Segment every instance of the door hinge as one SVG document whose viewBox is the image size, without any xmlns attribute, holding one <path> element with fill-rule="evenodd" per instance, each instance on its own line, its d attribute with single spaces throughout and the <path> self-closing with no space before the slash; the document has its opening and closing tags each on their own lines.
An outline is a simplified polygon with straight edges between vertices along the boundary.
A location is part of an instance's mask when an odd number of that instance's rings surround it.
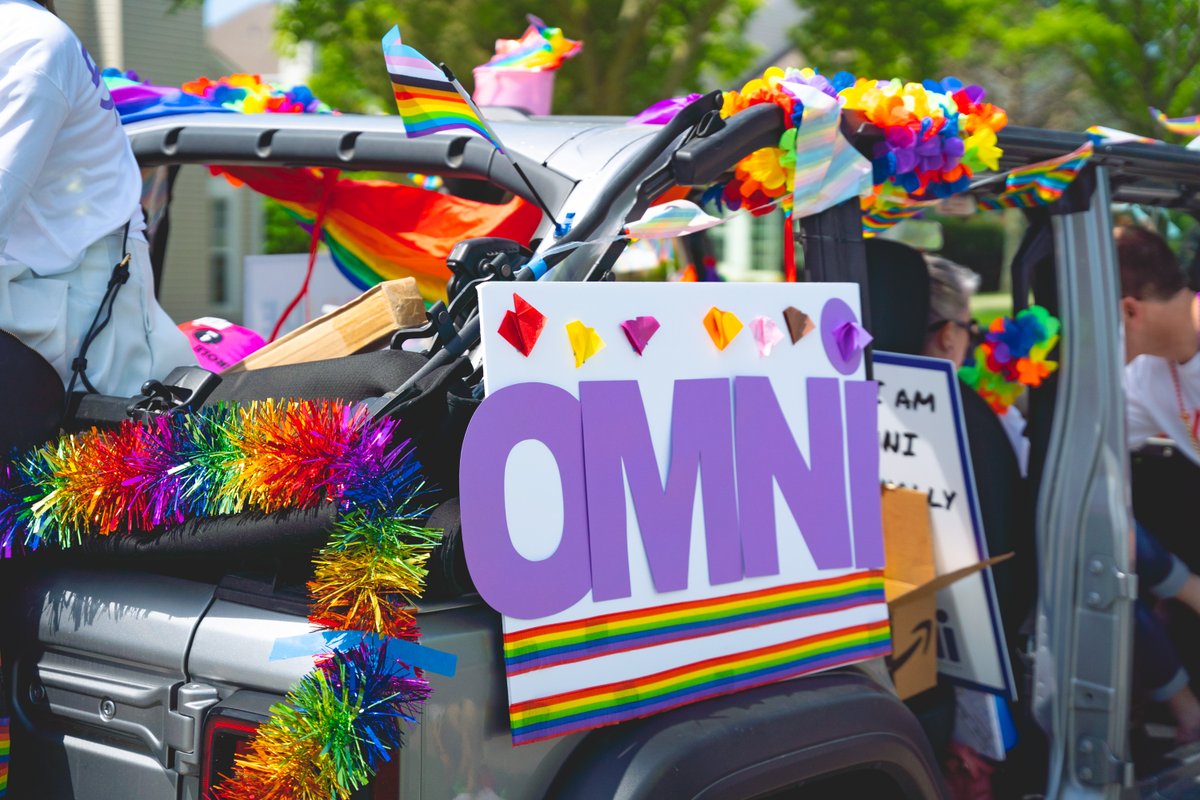
<svg viewBox="0 0 1200 800">
<path fill-rule="evenodd" d="M 1083 599 L 1087 608 L 1095 610 L 1105 610 L 1111 607 L 1117 598 L 1132 600 L 1137 597 L 1137 575 L 1130 573 L 1126 573 L 1118 569 L 1113 558 L 1107 555 L 1091 555 L 1086 560 L 1086 566 L 1083 583 Z"/>
<path fill-rule="evenodd" d="M 181 775 L 197 775 L 200 768 L 204 717 L 207 709 L 219 702 L 219 696 L 216 688 L 207 684 L 189 683 L 178 686 L 174 707 L 167 715 L 164 740 L 174 755 L 174 770 Z"/>
<path fill-rule="evenodd" d="M 1133 779 L 1133 764 L 1117 758 L 1104 740 L 1087 736 L 1079 738 L 1076 749 L 1075 770 L 1077 779 L 1084 784 L 1092 786 L 1101 786 L 1113 784 L 1130 785 Z"/>
</svg>

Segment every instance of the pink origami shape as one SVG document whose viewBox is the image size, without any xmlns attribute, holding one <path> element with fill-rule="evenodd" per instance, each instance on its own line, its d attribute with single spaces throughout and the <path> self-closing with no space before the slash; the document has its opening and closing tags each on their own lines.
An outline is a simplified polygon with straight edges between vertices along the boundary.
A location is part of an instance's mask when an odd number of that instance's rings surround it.
<svg viewBox="0 0 1200 800">
<path fill-rule="evenodd" d="M 874 337 L 855 321 L 846 321 L 834 329 L 835 340 L 842 359 L 848 361 L 853 357 L 855 353 L 864 350 L 871 342 Z"/>
<path fill-rule="evenodd" d="M 523 355 L 528 357 L 540 336 L 547 318 L 515 292 L 513 296 L 515 310 L 506 311 L 498 330 L 499 334 Z"/>
<path fill-rule="evenodd" d="M 654 316 L 639 316 L 635 318 L 624 321 L 620 325 L 630 344 L 640 357 L 645 348 L 649 341 L 661 326 Z"/>
<path fill-rule="evenodd" d="M 783 340 L 783 333 L 777 325 L 771 318 L 764 316 L 758 316 L 752 321 L 751 326 L 759 352 L 761 358 L 769 356 L 774 346 Z"/>
</svg>

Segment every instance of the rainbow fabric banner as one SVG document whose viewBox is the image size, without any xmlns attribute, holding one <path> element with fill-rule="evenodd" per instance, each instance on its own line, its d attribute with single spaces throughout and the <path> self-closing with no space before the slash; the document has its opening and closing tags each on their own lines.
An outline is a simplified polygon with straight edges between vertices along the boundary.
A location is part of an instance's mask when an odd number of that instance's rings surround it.
<svg viewBox="0 0 1200 800">
<path fill-rule="evenodd" d="M 382 281 L 413 276 L 426 300 L 445 299 L 450 273 L 444 262 L 454 244 L 464 238 L 498 236 L 528 244 L 543 215 L 537 207 L 518 197 L 498 206 L 386 181 L 338 179 L 329 190 L 320 170 L 258 167 L 229 167 L 214 171 L 278 201 L 297 222 L 311 230 L 326 191 L 331 191 L 322 226 L 322 240 L 327 244 L 336 267 L 354 284 L 364 290 Z"/>
<path fill-rule="evenodd" d="M 494 133 L 446 74 L 415 49 L 403 43 L 398 26 L 394 26 L 382 40 L 383 51 L 399 114 L 403 120 L 407 137 L 414 138 L 457 129 L 473 131 L 490 142 L 503 153 L 503 148 Z"/>
<path fill-rule="evenodd" d="M 1027 208 L 1051 203 L 1059 199 L 1093 155 L 1094 145 L 1091 140 L 1070 153 L 1012 171 L 1006 178 L 1004 191 L 998 197 L 978 200 L 979 210 L 996 210 L 1008 208 Z"/>
<path fill-rule="evenodd" d="M 1185 136 L 1195 137 L 1200 135 L 1200 115 L 1171 118 L 1164 113 L 1154 108 L 1150 108 L 1150 113 L 1161 126 L 1170 132 Z"/>
<path fill-rule="evenodd" d="M 8 783 L 8 774 L 10 750 L 10 720 L 5 717 L 0 717 L 0 798 L 6 795 Z"/>
</svg>

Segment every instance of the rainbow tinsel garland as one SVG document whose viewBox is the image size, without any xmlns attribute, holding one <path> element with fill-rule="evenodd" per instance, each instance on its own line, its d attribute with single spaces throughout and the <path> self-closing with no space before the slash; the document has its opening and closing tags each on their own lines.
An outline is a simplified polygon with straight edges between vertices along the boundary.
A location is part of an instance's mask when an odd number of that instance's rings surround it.
<svg viewBox="0 0 1200 800">
<path fill-rule="evenodd" d="M 1036 305 L 1017 313 L 1015 317 L 1000 317 L 993 321 L 982 343 L 975 348 L 974 364 L 960 368 L 959 374 L 962 380 L 978 392 L 998 414 L 1004 414 L 1027 387 L 1037 387 L 1058 368 L 1057 362 L 1048 360 L 1048 356 L 1058 342 L 1061 322 L 1042 307 Z"/>
<path fill-rule="evenodd" d="M 406 444 L 395 445 L 397 422 L 372 420 L 364 407 L 327 402 L 265 402 L 240 406 L 217 406 L 194 414 L 159 417 L 146 424 L 125 423 L 118 429 L 64 437 L 0 468 L 0 547 L 13 540 L 31 550 L 49 544 L 68 548 L 89 537 L 127 531 L 150 534 L 189 518 L 336 505 L 339 511 L 330 540 L 315 558 L 310 619 L 325 628 L 368 632 L 379 637 L 417 639 L 413 601 L 422 591 L 427 560 L 440 535 L 422 526 L 424 487 L 417 464 Z M 220 800 L 345 798 L 366 783 L 401 740 L 403 722 L 412 722 L 430 689 L 420 672 L 383 656 L 383 649 L 361 644 L 325 655 L 260 729 L 248 753 L 238 758 L 235 774 L 215 791 Z"/>
<path fill-rule="evenodd" d="M 843 111 L 857 111 L 884 134 L 872 155 L 874 195 L 900 195 L 913 202 L 946 197 L 965 190 L 976 171 L 998 169 L 997 132 L 1008 123 L 1004 110 L 984 102 L 985 91 L 977 86 L 968 86 L 953 78 L 915 83 L 857 78 L 843 71 L 829 79 L 810 68 L 783 70 L 775 66 L 737 91 L 726 92 L 721 115 L 726 118 L 754 104 L 775 103 L 784 110 L 787 130 L 777 147 L 760 150 L 744 158 L 735 168 L 735 176 L 719 193 L 721 204 L 730 208 L 765 209 L 775 199 L 786 209 L 794 178 L 796 128 L 802 122 L 803 106 L 790 88 L 798 84 L 808 85 L 838 99 Z"/>
</svg>

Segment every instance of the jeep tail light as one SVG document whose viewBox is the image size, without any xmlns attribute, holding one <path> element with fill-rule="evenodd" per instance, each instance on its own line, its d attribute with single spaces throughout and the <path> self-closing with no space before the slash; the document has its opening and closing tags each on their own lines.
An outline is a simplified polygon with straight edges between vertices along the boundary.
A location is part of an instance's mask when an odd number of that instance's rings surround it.
<svg viewBox="0 0 1200 800">
<path fill-rule="evenodd" d="M 213 800 L 212 790 L 233 773 L 236 758 L 246 752 L 262 718 L 247 712 L 239 713 L 236 709 L 222 708 L 207 717 L 203 742 L 204 756 L 201 778 L 200 797 L 204 800 Z M 400 795 L 399 774 L 399 751 L 393 753 L 391 761 L 382 764 L 378 774 L 368 787 L 353 794 L 351 800 L 398 800 Z"/>
<path fill-rule="evenodd" d="M 235 758 L 247 751 L 258 726 L 258 720 L 230 715 L 224 711 L 209 715 L 206 721 L 203 742 L 203 765 L 201 776 L 200 797 L 204 800 L 213 800 L 212 789 L 233 773 Z"/>
</svg>

